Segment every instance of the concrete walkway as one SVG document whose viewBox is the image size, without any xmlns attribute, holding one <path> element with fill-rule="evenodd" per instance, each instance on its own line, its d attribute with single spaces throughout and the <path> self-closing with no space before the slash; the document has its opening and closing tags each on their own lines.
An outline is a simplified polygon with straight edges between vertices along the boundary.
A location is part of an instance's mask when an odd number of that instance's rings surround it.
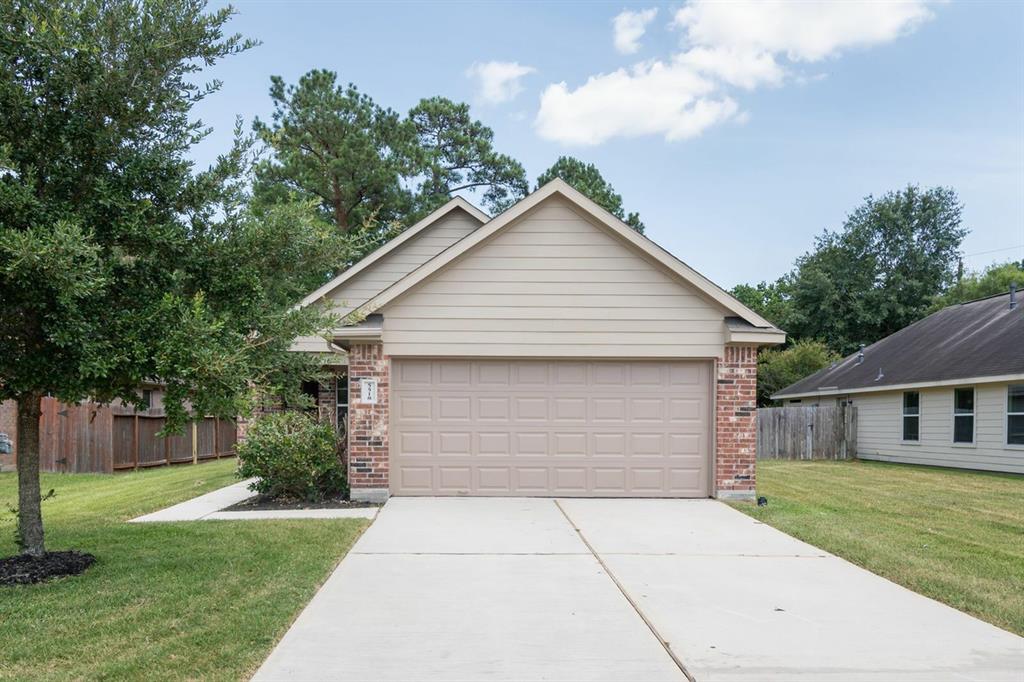
<svg viewBox="0 0 1024 682">
<path fill-rule="evenodd" d="M 192 521 L 199 520 L 233 520 L 288 519 L 375 518 L 379 507 L 354 508 L 233 511 L 220 511 L 255 495 L 248 487 L 255 479 L 247 479 L 161 510 L 132 519 L 131 523 Z"/>
<path fill-rule="evenodd" d="M 786 680 L 867 681 L 1022 680 L 1024 640 L 902 588 L 713 501 L 396 498 L 391 500 L 257 672 L 255 680 L 465 681 L 474 680 L 686 680 Z"/>
</svg>

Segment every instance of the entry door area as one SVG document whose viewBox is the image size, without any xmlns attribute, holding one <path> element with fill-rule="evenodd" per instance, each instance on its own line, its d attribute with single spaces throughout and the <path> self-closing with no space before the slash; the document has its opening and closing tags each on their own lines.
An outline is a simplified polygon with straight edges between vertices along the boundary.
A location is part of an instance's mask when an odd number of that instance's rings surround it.
<svg viewBox="0 0 1024 682">
<path fill-rule="evenodd" d="M 391 490 L 397 495 L 556 496 L 603 497 L 708 497 L 711 451 L 710 405 L 712 363 L 703 361 L 633 361 L 394 359 L 392 369 L 390 424 Z"/>
</svg>

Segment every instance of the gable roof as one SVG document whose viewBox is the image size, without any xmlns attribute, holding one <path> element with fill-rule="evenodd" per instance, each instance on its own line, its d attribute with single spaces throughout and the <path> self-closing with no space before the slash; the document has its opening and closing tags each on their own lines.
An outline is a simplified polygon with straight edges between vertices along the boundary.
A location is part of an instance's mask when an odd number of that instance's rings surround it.
<svg viewBox="0 0 1024 682">
<path fill-rule="evenodd" d="M 456 196 L 434 211 L 402 232 L 397 236 L 379 247 L 339 275 L 307 296 L 300 302 L 299 307 L 306 306 L 321 300 L 353 277 L 366 270 L 375 263 L 444 217 L 456 210 L 463 210 L 482 225 L 491 220 L 488 215 L 460 196 Z"/>
<path fill-rule="evenodd" d="M 999 380 L 1016 376 L 1024 377 L 1024 306 L 1009 307 L 1010 294 L 1006 293 L 945 308 L 865 348 L 863 362 L 858 362 L 859 352 L 850 355 L 834 366 L 823 369 L 771 396 L 776 399 L 875 391 L 923 384 L 940 385 L 985 378 Z"/>
<path fill-rule="evenodd" d="M 729 312 L 745 321 L 759 332 L 774 337 L 785 334 L 738 300 L 649 239 L 641 235 L 616 217 L 557 177 L 453 245 L 443 251 L 359 307 L 357 311 L 365 314 L 375 312 L 425 280 L 448 264 L 487 240 L 511 224 L 543 201 L 555 195 L 560 195 L 586 214 L 663 266 Z M 769 342 L 780 343 L 785 338 L 772 338 Z"/>
</svg>

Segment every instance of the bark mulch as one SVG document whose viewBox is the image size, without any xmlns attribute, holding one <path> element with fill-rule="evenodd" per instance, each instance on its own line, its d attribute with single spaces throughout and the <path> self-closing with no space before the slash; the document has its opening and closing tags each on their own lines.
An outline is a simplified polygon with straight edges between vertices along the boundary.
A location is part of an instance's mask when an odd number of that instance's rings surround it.
<svg viewBox="0 0 1024 682">
<path fill-rule="evenodd" d="M 376 507 L 381 505 L 366 502 L 354 501 L 344 498 L 334 498 L 316 502 L 311 502 L 275 499 L 261 495 L 256 495 L 226 508 L 221 511 L 290 510 L 323 509 L 338 509 Z"/>
<path fill-rule="evenodd" d="M 95 562 L 95 557 L 91 554 L 70 550 L 64 551 L 49 552 L 40 557 L 34 557 L 27 555 L 18 555 L 0 559 L 0 585 L 21 585 L 41 582 L 57 577 L 81 574 Z"/>
</svg>

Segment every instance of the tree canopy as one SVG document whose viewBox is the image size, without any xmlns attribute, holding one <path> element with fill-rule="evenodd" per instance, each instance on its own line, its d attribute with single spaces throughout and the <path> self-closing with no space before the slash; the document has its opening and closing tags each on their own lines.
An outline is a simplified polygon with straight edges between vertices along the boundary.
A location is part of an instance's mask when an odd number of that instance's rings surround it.
<svg viewBox="0 0 1024 682">
<path fill-rule="evenodd" d="M 394 111 L 380 107 L 352 84 L 340 85 L 334 72 L 314 69 L 301 77 L 297 85 L 288 86 L 280 76 L 271 77 L 270 96 L 274 106 L 271 123 L 256 119 L 253 129 L 273 153 L 257 168 L 256 199 L 268 203 L 285 200 L 295 194 L 318 199 L 324 214 L 343 233 L 355 232 L 371 219 L 385 222 L 402 219 L 413 207 L 412 193 L 402 187 L 401 180 L 414 172 L 417 162 L 414 145 L 416 131 Z"/>
<path fill-rule="evenodd" d="M 947 306 L 1008 292 L 1012 284 L 1017 284 L 1024 292 L 1024 261 L 1016 262 L 1012 261 L 1000 264 L 992 264 L 980 272 L 971 272 L 966 274 L 943 294 L 936 297 L 931 308 L 931 312 Z"/>
<path fill-rule="evenodd" d="M 529 192 L 525 171 L 519 162 L 506 155 L 497 153 L 493 147 L 493 130 L 472 118 L 467 104 L 454 102 L 442 97 L 424 98 L 409 113 L 409 118 L 416 132 L 420 157 L 418 168 L 421 179 L 417 193 L 417 203 L 421 214 L 425 213 L 445 203 L 455 192 L 483 189 L 482 200 L 484 208 L 493 214 L 500 213 Z"/>
<path fill-rule="evenodd" d="M 272 203 L 296 196 L 317 198 L 324 216 L 342 232 L 364 240 L 366 252 L 380 244 L 382 226 L 406 227 L 460 192 L 480 192 L 484 208 L 497 213 L 526 194 L 528 186 L 522 166 L 509 156 L 494 151 L 492 130 L 471 117 L 468 105 L 437 97 L 422 99 L 405 118 L 393 110 L 382 108 L 353 84 L 341 85 L 333 71 L 313 70 L 301 77 L 296 85 L 286 85 L 282 77 L 272 76 L 270 94 L 275 109 L 269 122 L 256 119 L 253 129 L 271 153 L 258 167 L 255 195 L 257 202 Z"/>
<path fill-rule="evenodd" d="M 173 429 L 192 413 L 231 417 L 247 411 L 252 384 L 292 385 L 284 376 L 310 372 L 309 359 L 287 351 L 294 337 L 320 328 L 325 319 L 315 310 L 291 311 L 294 293 L 308 286 L 307 274 L 327 267 L 336 246 L 307 204 L 283 203 L 257 216 L 244 207 L 249 145 L 243 138 L 210 169 L 196 173 L 187 153 L 206 133 L 203 123 L 190 117 L 194 104 L 218 90 L 219 82 L 196 85 L 201 68 L 248 49 L 254 42 L 224 32 L 232 8 L 210 11 L 196 0 L 84 0 L 73 2 L 18 0 L 0 5 L 0 112 L 0 297 L 0 399 L 14 399 L 18 406 L 19 539 L 25 552 L 37 556 L 44 551 L 38 475 L 39 401 L 47 393 L 65 402 L 121 399 L 138 404 L 137 386 L 146 381 L 165 383 L 168 424 Z"/>
<path fill-rule="evenodd" d="M 814 249 L 799 257 L 792 272 L 771 283 L 735 286 L 733 293 L 749 306 L 785 330 L 795 339 L 818 339 L 844 355 L 862 345 L 872 343 L 927 315 L 934 297 L 943 295 L 955 282 L 960 246 L 968 230 L 961 225 L 962 206 L 953 189 L 938 187 L 925 190 L 910 186 L 877 198 L 870 196 L 849 215 L 840 231 L 826 231 L 816 239 Z"/>
<path fill-rule="evenodd" d="M 627 224 L 642 235 L 645 227 L 638 214 L 634 212 L 628 214 L 624 211 L 622 198 L 603 177 L 597 167 L 570 156 L 560 156 L 555 163 L 537 178 L 536 184 L 538 188 L 557 177 L 561 179 Z"/>
<path fill-rule="evenodd" d="M 798 340 L 787 348 L 781 349 L 767 348 L 760 353 L 758 359 L 758 405 L 771 405 L 771 395 L 805 377 L 841 359 L 840 355 L 827 347 L 824 343 L 814 340 Z"/>
</svg>

